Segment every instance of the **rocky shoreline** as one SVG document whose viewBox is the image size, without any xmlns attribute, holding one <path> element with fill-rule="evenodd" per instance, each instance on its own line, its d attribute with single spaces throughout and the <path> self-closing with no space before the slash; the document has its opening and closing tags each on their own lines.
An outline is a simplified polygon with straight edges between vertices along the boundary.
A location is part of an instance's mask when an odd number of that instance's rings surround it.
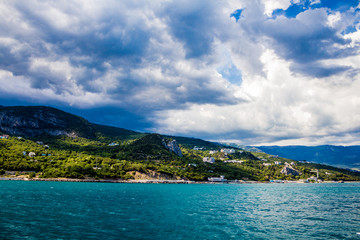
<svg viewBox="0 0 360 240">
<path fill-rule="evenodd" d="M 293 183 L 307 183 L 302 181 L 287 181 L 285 180 L 281 182 L 270 182 L 248 181 L 243 181 L 245 180 L 237 181 L 214 182 L 208 181 L 203 181 L 177 180 L 155 179 L 129 180 L 113 179 L 97 179 L 93 178 L 81 179 L 59 178 L 37 178 L 15 177 L 0 177 L 0 181 L 41 181 L 64 182 L 85 182 L 108 183 L 147 183 L 170 184 L 260 184 L 258 183 L 267 184 Z M 323 181 L 321 182 L 314 182 L 317 183 L 344 183 L 344 181 Z M 345 181 L 348 183 L 360 183 L 356 181 Z"/>
</svg>

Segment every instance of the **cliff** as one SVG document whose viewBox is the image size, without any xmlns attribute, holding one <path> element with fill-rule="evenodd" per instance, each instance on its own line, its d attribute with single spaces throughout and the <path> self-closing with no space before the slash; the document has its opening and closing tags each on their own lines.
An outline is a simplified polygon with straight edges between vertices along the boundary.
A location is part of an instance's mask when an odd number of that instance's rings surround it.
<svg viewBox="0 0 360 240">
<path fill-rule="evenodd" d="M 5 132 L 9 134 L 33 137 L 43 135 L 54 135 L 52 136 L 64 135 L 72 137 L 78 137 L 78 136 L 91 138 L 95 136 L 96 129 L 86 120 L 80 117 L 62 111 L 54 108 L 46 107 L 28 107 L 19 106 L 15 107 L 0 107 L 0 131 Z"/>
<path fill-rule="evenodd" d="M 177 140 L 171 140 L 166 143 L 164 140 L 164 145 L 168 150 L 173 152 L 177 155 L 181 157 L 183 156 L 183 155 L 179 146 L 176 141 Z"/>
</svg>

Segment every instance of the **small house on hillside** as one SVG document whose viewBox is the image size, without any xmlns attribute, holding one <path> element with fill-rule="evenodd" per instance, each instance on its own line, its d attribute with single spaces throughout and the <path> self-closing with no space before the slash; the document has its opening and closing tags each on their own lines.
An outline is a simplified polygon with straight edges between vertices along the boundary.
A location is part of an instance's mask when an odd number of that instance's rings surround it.
<svg viewBox="0 0 360 240">
<path fill-rule="evenodd" d="M 37 155 L 33 152 L 29 152 L 28 156 L 29 154 L 29 157 L 35 157 Z"/>
<path fill-rule="evenodd" d="M 113 142 L 109 144 L 107 145 L 109 146 L 118 146 L 120 144 Z"/>
<path fill-rule="evenodd" d="M 214 163 L 215 163 L 215 161 L 214 157 L 204 157 L 203 160 L 203 162 Z"/>
<path fill-rule="evenodd" d="M 200 147 L 194 146 L 193 150 L 204 150 L 205 148 L 204 147 Z"/>
</svg>

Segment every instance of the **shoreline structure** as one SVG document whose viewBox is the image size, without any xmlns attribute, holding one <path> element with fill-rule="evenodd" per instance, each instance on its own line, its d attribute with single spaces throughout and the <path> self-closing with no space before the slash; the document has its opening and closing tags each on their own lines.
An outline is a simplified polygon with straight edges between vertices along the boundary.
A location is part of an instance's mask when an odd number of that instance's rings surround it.
<svg viewBox="0 0 360 240">
<path fill-rule="evenodd" d="M 91 178 L 87 179 L 82 179 L 60 178 L 37 178 L 15 177 L 0 177 L 0 181 L 38 181 L 61 182 L 86 182 L 109 183 L 148 183 L 171 184 L 261 184 L 259 183 L 266 184 L 293 183 L 312 183 L 311 182 L 300 181 L 278 180 L 274 182 L 247 181 L 241 180 L 232 180 L 221 182 L 201 181 L 179 180 L 152 179 L 136 180 L 126 180 L 104 179 L 95 179 Z M 359 181 L 321 181 L 317 182 L 312 182 L 314 183 L 345 183 L 343 182 L 352 183 L 360 183 Z"/>
</svg>

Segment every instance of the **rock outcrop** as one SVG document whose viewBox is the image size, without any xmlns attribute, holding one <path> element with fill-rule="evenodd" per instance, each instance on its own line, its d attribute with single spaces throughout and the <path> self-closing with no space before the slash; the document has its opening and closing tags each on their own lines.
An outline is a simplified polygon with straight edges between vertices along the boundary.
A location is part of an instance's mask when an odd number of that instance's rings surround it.
<svg viewBox="0 0 360 240">
<path fill-rule="evenodd" d="M 62 111 L 54 108 L 46 107 L 25 107 L 20 106 L 16 107 L 0 107 L 0 131 L 10 134 L 15 135 L 29 136 L 31 137 L 43 135 L 54 135 L 52 136 L 64 135 L 72 137 L 76 137 L 80 136 L 85 137 L 91 137 L 95 136 L 95 130 L 88 121 L 82 118 Z"/>
<path fill-rule="evenodd" d="M 287 175 L 299 176 L 301 173 L 289 165 L 288 165 L 284 167 L 281 171 L 282 174 Z"/>
<path fill-rule="evenodd" d="M 174 152 L 177 155 L 181 157 L 183 156 L 183 155 L 179 146 L 176 141 L 177 140 L 171 140 L 167 142 L 164 140 L 163 139 L 163 143 L 166 148 L 170 151 Z"/>
</svg>

